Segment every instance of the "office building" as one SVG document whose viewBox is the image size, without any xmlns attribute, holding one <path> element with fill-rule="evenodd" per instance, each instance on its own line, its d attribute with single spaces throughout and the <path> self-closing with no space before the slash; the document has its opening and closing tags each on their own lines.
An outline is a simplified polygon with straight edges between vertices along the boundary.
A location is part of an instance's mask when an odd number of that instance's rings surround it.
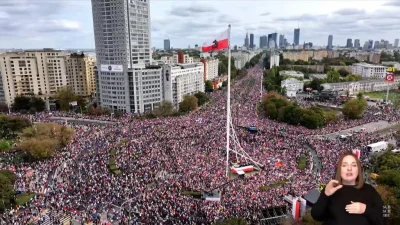
<svg viewBox="0 0 400 225">
<path fill-rule="evenodd" d="M 333 35 L 329 35 L 328 37 L 328 41 L 327 50 L 332 50 L 333 48 Z"/>
<path fill-rule="evenodd" d="M 375 79 L 384 79 L 386 75 L 386 68 L 385 66 L 375 65 L 364 63 L 357 63 L 352 65 L 352 74 L 359 75 L 364 78 Z"/>
<path fill-rule="evenodd" d="M 192 64 L 184 64 L 168 65 L 164 65 L 163 73 L 164 93 L 164 99 L 171 102 L 177 109 L 179 105 L 185 95 L 193 95 L 199 92 L 204 92 L 204 67 L 203 63 L 196 63 Z"/>
<path fill-rule="evenodd" d="M 170 51 L 170 40 L 169 39 L 165 39 L 164 42 L 164 50 L 166 51 Z"/>
<path fill-rule="evenodd" d="M 276 32 L 274 33 L 268 34 L 268 47 L 271 48 L 277 48 L 278 44 L 277 39 L 278 34 Z"/>
<path fill-rule="evenodd" d="M 358 49 L 359 47 L 360 49 L 360 40 L 359 39 L 355 39 L 354 42 L 354 48 Z"/>
<path fill-rule="evenodd" d="M 374 44 L 373 48 L 376 49 L 377 49 L 381 48 L 380 43 L 379 41 L 375 41 Z"/>
<path fill-rule="evenodd" d="M 254 34 L 250 34 L 250 48 L 253 49 L 254 47 Z"/>
<path fill-rule="evenodd" d="M 260 42 L 259 47 L 262 49 L 264 49 L 268 47 L 268 37 L 265 35 L 261 36 L 260 37 Z"/>
<path fill-rule="evenodd" d="M 218 77 L 218 68 L 219 60 L 215 58 L 205 58 L 201 59 L 202 64 L 203 62 L 204 68 L 204 81 L 208 80 L 212 80 Z"/>
<path fill-rule="evenodd" d="M 373 40 L 370 40 L 368 41 L 369 43 L 368 49 L 372 49 L 373 47 Z"/>
<path fill-rule="evenodd" d="M 249 47 L 249 40 L 248 33 L 246 33 L 246 36 L 244 41 L 244 45 L 245 49 L 248 49 Z"/>
<path fill-rule="evenodd" d="M 394 48 L 398 48 L 399 46 L 399 39 L 395 39 L 394 44 Z"/>
<path fill-rule="evenodd" d="M 352 39 L 350 38 L 348 38 L 346 43 L 346 47 L 349 48 L 353 48 L 353 46 Z"/>
<path fill-rule="evenodd" d="M 271 55 L 270 60 L 270 69 L 275 66 L 277 67 L 279 66 L 279 62 L 280 58 L 279 55 L 275 54 L 273 55 Z"/>
<path fill-rule="evenodd" d="M 279 48 L 285 48 L 286 46 L 285 39 L 284 35 L 280 34 L 282 35 L 279 35 Z"/>
<path fill-rule="evenodd" d="M 298 29 L 294 29 L 294 45 L 297 46 L 299 45 L 300 41 L 300 28 L 296 28 Z"/>
<path fill-rule="evenodd" d="M 142 113 L 150 111 L 157 107 L 162 98 L 162 80 L 161 67 L 151 66 L 151 40 L 150 17 L 150 1 L 133 0 L 127 1 L 114 1 L 111 3 L 96 0 L 92 0 L 92 10 L 95 41 L 97 62 L 97 76 L 99 80 L 99 88 L 98 92 L 101 106 L 124 112 Z"/>
</svg>

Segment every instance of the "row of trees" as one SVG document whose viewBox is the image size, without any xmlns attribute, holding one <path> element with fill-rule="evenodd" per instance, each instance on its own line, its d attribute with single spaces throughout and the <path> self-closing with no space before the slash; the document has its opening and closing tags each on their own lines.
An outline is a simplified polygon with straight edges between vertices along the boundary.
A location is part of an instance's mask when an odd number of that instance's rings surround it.
<svg viewBox="0 0 400 225">
<path fill-rule="evenodd" d="M 320 128 L 327 124 L 337 121 L 337 116 L 335 111 L 324 111 L 320 108 L 317 107 L 305 108 L 300 107 L 296 102 L 294 104 L 276 92 L 270 92 L 262 98 L 261 107 L 262 110 L 268 118 L 282 122 L 294 125 L 301 125 L 311 129 L 315 129 Z"/>
</svg>

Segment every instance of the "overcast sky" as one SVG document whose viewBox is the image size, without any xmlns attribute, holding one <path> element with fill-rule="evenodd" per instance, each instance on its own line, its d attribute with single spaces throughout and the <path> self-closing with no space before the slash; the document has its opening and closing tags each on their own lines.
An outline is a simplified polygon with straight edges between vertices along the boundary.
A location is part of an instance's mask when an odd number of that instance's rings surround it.
<svg viewBox="0 0 400 225">
<path fill-rule="evenodd" d="M 259 36 L 274 32 L 285 35 L 290 43 L 293 43 L 293 29 L 299 25 L 301 30 L 299 43 L 312 42 L 316 45 L 326 45 L 329 33 L 334 36 L 333 41 L 334 45 L 345 45 L 347 38 L 360 39 L 362 46 L 367 39 L 377 40 L 385 39 L 393 43 L 395 38 L 400 38 L 400 0 L 384 1 L 359 0 L 355 1 L 340 0 L 332 1 L 318 0 L 308 1 L 292 0 L 288 1 L 258 0 L 207 0 L 203 1 L 179 0 L 172 1 L 162 0 L 151 0 L 152 47 L 163 48 L 163 39 L 170 38 L 172 47 L 185 47 L 197 44 L 201 45 L 216 34 L 226 29 L 228 24 L 232 24 L 231 40 L 233 45 L 243 46 L 246 31 L 255 34 L 255 44 L 259 46 Z M 0 48 L 94 48 L 93 26 L 90 0 L 0 0 Z"/>
</svg>

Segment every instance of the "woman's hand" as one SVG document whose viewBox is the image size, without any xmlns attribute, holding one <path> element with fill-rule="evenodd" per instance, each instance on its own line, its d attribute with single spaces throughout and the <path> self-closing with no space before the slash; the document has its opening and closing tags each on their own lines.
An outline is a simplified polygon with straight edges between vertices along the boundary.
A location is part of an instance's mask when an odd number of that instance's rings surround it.
<svg viewBox="0 0 400 225">
<path fill-rule="evenodd" d="M 352 202 L 351 200 L 351 204 L 347 205 L 346 206 L 345 208 L 348 213 L 353 214 L 360 214 L 364 213 L 366 209 L 366 205 L 364 203 L 356 202 Z"/>
<path fill-rule="evenodd" d="M 343 187 L 343 185 L 337 185 L 336 187 L 333 185 L 340 183 L 336 180 L 332 180 L 326 185 L 325 190 L 325 195 L 330 196 L 333 194 L 339 189 Z"/>
</svg>

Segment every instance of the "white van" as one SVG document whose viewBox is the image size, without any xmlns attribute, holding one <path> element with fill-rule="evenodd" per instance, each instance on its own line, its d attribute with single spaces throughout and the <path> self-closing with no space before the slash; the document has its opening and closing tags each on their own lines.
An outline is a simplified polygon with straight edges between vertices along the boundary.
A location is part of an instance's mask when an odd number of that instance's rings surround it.
<svg viewBox="0 0 400 225">
<path fill-rule="evenodd" d="M 380 142 L 375 143 L 368 145 L 367 144 L 367 148 L 368 152 L 380 152 L 386 150 L 388 147 L 388 143 L 384 141 L 382 141 Z"/>
</svg>

